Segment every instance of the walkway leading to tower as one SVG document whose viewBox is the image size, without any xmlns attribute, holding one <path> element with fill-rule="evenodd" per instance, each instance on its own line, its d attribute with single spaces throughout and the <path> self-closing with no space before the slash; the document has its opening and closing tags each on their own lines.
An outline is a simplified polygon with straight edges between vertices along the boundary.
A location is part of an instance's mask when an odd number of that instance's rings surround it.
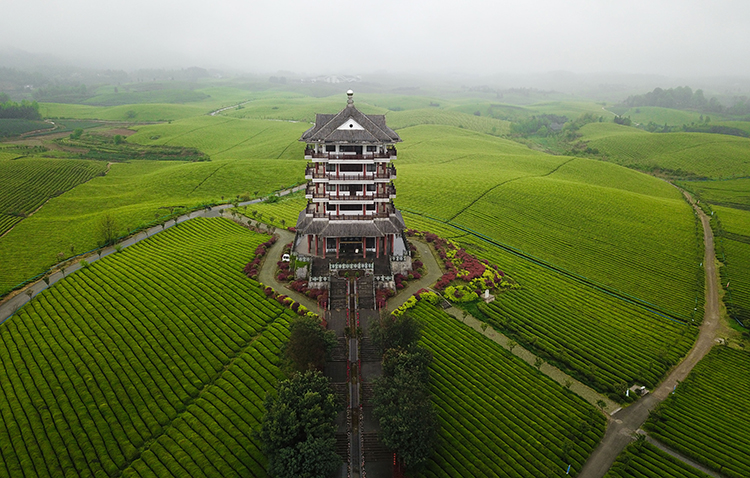
<svg viewBox="0 0 750 478">
<path fill-rule="evenodd" d="M 366 275 L 358 278 L 331 277 L 330 300 L 331 308 L 329 312 L 328 329 L 336 331 L 338 342 L 330 361 L 326 365 L 325 373 L 330 378 L 338 395 L 346 407 L 337 420 L 337 451 L 345 460 L 336 477 L 358 477 L 383 478 L 392 476 L 393 454 L 380 443 L 378 436 L 379 425 L 372 415 L 372 381 L 382 374 L 382 358 L 370 341 L 369 328 L 373 321 L 378 319 L 378 313 L 375 309 L 375 294 L 373 278 Z"/>
</svg>

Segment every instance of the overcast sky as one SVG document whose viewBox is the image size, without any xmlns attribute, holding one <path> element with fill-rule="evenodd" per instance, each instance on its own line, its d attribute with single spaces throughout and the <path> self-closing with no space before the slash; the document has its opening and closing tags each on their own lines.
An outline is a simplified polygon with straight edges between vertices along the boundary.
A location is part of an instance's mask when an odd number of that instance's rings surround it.
<svg viewBox="0 0 750 478">
<path fill-rule="evenodd" d="M 563 70 L 579 73 L 618 72 L 669 75 L 750 75 L 750 0 L 555 0 L 497 1 L 457 0 L 449 1 L 371 0 L 349 1 L 309 0 L 0 0 L 4 26 L 0 30 L 0 45 L 110 68 L 177 67 L 197 66 L 240 69 L 262 73 L 283 70 L 312 74 L 325 73 L 401 72 L 532 73 Z"/>
</svg>

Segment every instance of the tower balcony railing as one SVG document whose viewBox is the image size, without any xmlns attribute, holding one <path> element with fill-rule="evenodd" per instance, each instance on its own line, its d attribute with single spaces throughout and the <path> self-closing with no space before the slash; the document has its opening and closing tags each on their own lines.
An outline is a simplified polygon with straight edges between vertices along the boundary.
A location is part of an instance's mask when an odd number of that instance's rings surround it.
<svg viewBox="0 0 750 478">
<path fill-rule="evenodd" d="M 305 170 L 305 179 L 317 179 L 340 180 L 361 180 L 390 179 L 395 179 L 397 174 L 395 166 L 390 166 L 381 171 L 357 173 L 355 172 L 342 172 L 322 171 L 312 166 L 308 166 Z"/>
<path fill-rule="evenodd" d="M 382 191 L 376 191 L 369 194 L 366 192 L 359 194 L 348 192 L 341 192 L 337 193 L 333 192 L 317 192 L 315 186 L 309 186 L 306 188 L 305 195 L 307 199 L 326 199 L 338 201 L 340 200 L 349 201 L 365 201 L 379 199 L 394 199 L 396 195 L 396 189 L 394 185 L 389 185 Z"/>
<path fill-rule="evenodd" d="M 305 211 L 306 215 L 315 218 L 326 218 L 332 220 L 361 220 L 384 219 L 389 218 L 394 212 L 389 209 L 388 211 L 379 213 L 363 214 L 337 214 L 333 211 L 329 212 L 316 212 L 314 207 L 307 207 Z"/>
<path fill-rule="evenodd" d="M 306 159 L 384 159 L 392 159 L 397 157 L 397 150 L 395 148 L 382 152 L 347 153 L 343 152 L 317 152 L 311 149 L 306 149 L 304 153 Z"/>
</svg>

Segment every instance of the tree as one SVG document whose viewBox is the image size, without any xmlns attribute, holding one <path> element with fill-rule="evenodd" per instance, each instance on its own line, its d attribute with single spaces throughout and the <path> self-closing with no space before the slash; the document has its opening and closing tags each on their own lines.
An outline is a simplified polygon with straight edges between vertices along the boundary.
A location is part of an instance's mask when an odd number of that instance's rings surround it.
<svg viewBox="0 0 750 478">
<path fill-rule="evenodd" d="M 70 139 L 79 139 L 82 135 L 83 131 L 84 130 L 80 128 L 76 128 L 70 135 Z"/>
<path fill-rule="evenodd" d="M 513 339 L 509 339 L 508 343 L 507 344 L 510 351 L 512 353 L 514 348 L 518 345 L 518 343 L 517 341 Z"/>
<path fill-rule="evenodd" d="M 264 403 L 265 411 L 257 437 L 261 440 L 263 450 L 268 458 L 268 471 L 271 476 L 283 478 L 300 477 L 310 478 L 331 475 L 339 466 L 341 459 L 335 452 L 335 420 L 339 409 L 329 380 L 316 370 L 296 374 L 290 379 L 279 382 L 275 394 L 268 394 Z"/>
<path fill-rule="evenodd" d="M 433 355 L 422 347 L 415 345 L 410 349 L 389 349 L 385 354 L 383 360 L 383 376 L 376 379 L 373 385 L 373 413 L 380 426 L 380 436 L 384 445 L 395 452 L 406 466 L 411 469 L 417 468 L 429 458 L 437 442 L 438 423 L 436 413 L 431 404 L 429 388 L 429 366 Z"/>
<path fill-rule="evenodd" d="M 408 349 L 414 345 L 419 339 L 421 326 L 410 314 L 406 313 L 399 316 L 384 314 L 378 321 L 374 321 L 371 327 L 370 334 L 375 345 L 382 354 L 388 349 L 395 348 Z"/>
<path fill-rule="evenodd" d="M 596 404 L 600 409 L 603 412 L 607 405 L 605 404 L 607 403 L 602 400 L 601 399 L 597 401 Z"/>
<path fill-rule="evenodd" d="M 98 233 L 100 242 L 104 247 L 111 244 L 118 238 L 118 227 L 115 219 L 113 215 L 109 213 L 105 213 L 100 219 L 98 226 Z"/>
<path fill-rule="evenodd" d="M 123 136 L 119 135 L 114 135 L 113 140 L 114 144 L 117 145 L 121 144 L 124 140 Z"/>
<path fill-rule="evenodd" d="M 488 327 L 488 324 L 486 322 L 482 322 L 480 325 L 480 327 L 483 333 L 485 333 Z"/>
<path fill-rule="evenodd" d="M 333 348 L 338 343 L 334 332 L 325 330 L 317 318 L 306 316 L 294 318 L 290 325 L 290 337 L 283 349 L 283 353 L 293 370 L 300 371 L 313 370 L 322 370 L 326 360 Z"/>
</svg>

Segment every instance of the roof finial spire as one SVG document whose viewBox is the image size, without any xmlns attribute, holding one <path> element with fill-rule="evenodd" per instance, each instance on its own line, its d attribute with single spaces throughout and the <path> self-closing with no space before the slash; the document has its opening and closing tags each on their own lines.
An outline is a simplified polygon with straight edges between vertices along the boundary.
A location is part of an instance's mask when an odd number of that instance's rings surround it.
<svg viewBox="0 0 750 478">
<path fill-rule="evenodd" d="M 354 101 L 353 100 L 353 94 L 354 94 L 353 90 L 349 89 L 347 92 L 347 98 L 348 96 L 347 105 L 349 106 L 353 105 Z"/>
</svg>

